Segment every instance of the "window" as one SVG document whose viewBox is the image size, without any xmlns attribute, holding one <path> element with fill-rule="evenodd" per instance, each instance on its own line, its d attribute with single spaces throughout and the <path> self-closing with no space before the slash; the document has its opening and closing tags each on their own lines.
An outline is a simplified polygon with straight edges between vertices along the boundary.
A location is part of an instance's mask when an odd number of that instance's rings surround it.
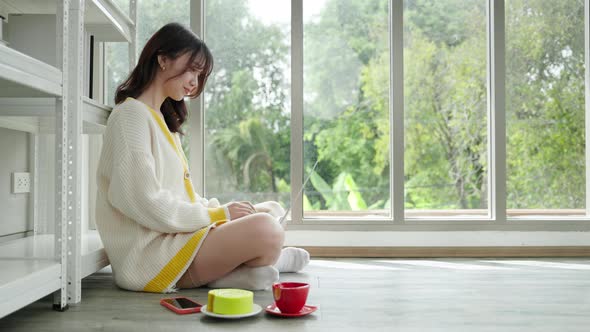
<svg viewBox="0 0 590 332">
<path fill-rule="evenodd" d="M 129 43 L 108 42 L 104 42 L 105 56 L 106 79 L 105 96 L 105 104 L 112 106 L 116 105 L 114 101 L 116 89 L 127 77 L 129 73 Z"/>
<path fill-rule="evenodd" d="M 390 150 L 389 97 L 389 65 L 388 0 L 359 1 L 355 0 L 303 1 L 303 44 L 304 120 L 303 124 L 304 174 L 308 174 L 317 160 L 317 167 L 304 191 L 303 201 L 305 218 L 340 215 L 345 217 L 390 216 L 390 199 L 389 154 Z"/>
<path fill-rule="evenodd" d="M 190 22 L 189 18 L 190 0 L 174 0 L 166 1 L 165 6 L 162 1 L 154 0 L 139 0 L 137 3 L 137 50 L 139 54 L 148 40 L 154 33 L 167 23 L 176 22 L 189 26 Z"/>
<path fill-rule="evenodd" d="M 294 206 L 295 215 L 309 224 L 333 223 L 386 224 L 422 227 L 431 221 L 462 226 L 474 220 L 484 220 L 505 227 L 504 211 L 516 225 L 522 220 L 513 216 L 535 216 L 539 220 L 586 215 L 586 124 L 585 57 L 589 43 L 584 36 L 585 13 L 583 1 L 506 0 L 502 3 L 490 0 L 194 0 L 193 4 L 205 3 L 205 22 L 205 39 L 215 58 L 215 66 L 204 93 L 204 124 L 194 130 L 204 133 L 205 169 L 205 196 L 222 200 L 278 201 L 289 207 L 292 193 L 302 184 L 291 182 L 291 169 L 305 178 L 317 161 L 317 167 L 303 191 L 301 206 Z M 154 31 L 169 21 L 189 22 L 189 0 L 177 0 L 162 8 L 156 0 L 138 2 L 138 51 Z M 499 146 L 492 122 L 506 127 L 506 145 Z M 394 180 L 403 179 L 404 193 L 394 203 L 391 194 Z M 109 73 L 109 84 L 116 85 L 126 67 L 118 64 Z M 393 128 L 403 130 L 404 146 L 391 145 Z M 398 53 L 403 53 L 403 71 L 390 68 Z M 127 51 L 110 44 L 105 51 L 114 58 Z M 393 173 L 391 164 L 403 158 L 403 174 Z M 491 55 L 501 56 L 496 73 L 488 61 Z M 496 210 L 496 199 L 507 201 L 507 211 Z M 492 74 L 500 91 L 499 97 L 489 85 Z M 291 129 L 302 130 L 302 136 L 291 142 Z M 403 97 L 391 91 L 391 84 L 403 87 Z M 492 167 L 492 162 L 506 165 L 506 173 Z M 302 159 L 291 160 L 291 151 L 302 154 Z M 491 156 L 502 156 L 505 149 L 506 160 L 492 160 Z M 492 46 L 488 29 L 497 34 Z M 401 117 L 403 104 L 403 124 L 389 121 Z M 492 18 L 490 8 L 502 8 Z M 503 22 L 505 26 L 494 30 L 495 22 Z M 506 185 L 506 197 L 499 194 Z M 303 79 L 303 86 L 292 84 Z"/>
<path fill-rule="evenodd" d="M 487 49 L 486 28 L 486 0 L 447 0 L 443 1 L 407 0 L 404 4 L 404 94 L 405 150 L 405 200 L 406 216 L 440 216 L 472 214 L 487 215 L 488 166 L 486 53 Z"/>
<path fill-rule="evenodd" d="M 285 206 L 290 205 L 290 108 L 289 104 L 290 46 L 290 2 L 285 0 L 280 1 L 242 0 L 215 0 L 206 2 L 205 39 L 215 58 L 214 73 L 209 77 L 205 92 L 205 193 L 207 197 L 216 197 L 223 202 L 234 200 L 248 200 L 256 203 L 271 200 L 278 201 Z"/>
<path fill-rule="evenodd" d="M 506 113 L 507 133 L 507 206 L 511 214 L 561 214 L 584 214 L 586 190 L 585 166 L 584 33 L 584 2 L 574 0 L 552 1 L 536 1 L 506 0 Z"/>
</svg>

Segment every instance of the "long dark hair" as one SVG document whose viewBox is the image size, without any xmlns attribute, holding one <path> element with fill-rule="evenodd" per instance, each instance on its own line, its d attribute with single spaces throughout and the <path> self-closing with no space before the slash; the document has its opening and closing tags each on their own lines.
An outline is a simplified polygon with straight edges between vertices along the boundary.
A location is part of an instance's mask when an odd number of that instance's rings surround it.
<svg viewBox="0 0 590 332">
<path fill-rule="evenodd" d="M 148 41 L 142 51 L 136 66 L 129 76 L 116 90 L 115 103 L 119 104 L 129 97 L 136 98 L 153 82 L 159 69 L 158 56 L 161 55 L 173 60 L 190 51 L 190 57 L 187 64 L 201 71 L 198 77 L 198 88 L 189 98 L 197 98 L 203 90 L 208 77 L 213 69 L 213 57 L 205 43 L 195 34 L 184 26 L 178 23 L 169 23 L 157 31 Z M 187 119 L 187 110 L 184 100 L 177 101 L 167 97 L 161 106 L 161 112 L 170 131 L 174 133 L 181 132 L 180 127 Z"/>
</svg>

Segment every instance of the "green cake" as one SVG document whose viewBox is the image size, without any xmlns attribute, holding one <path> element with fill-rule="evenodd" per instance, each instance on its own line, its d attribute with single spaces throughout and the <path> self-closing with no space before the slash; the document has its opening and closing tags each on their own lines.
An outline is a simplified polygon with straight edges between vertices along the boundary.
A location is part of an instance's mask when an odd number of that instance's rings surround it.
<svg viewBox="0 0 590 332">
<path fill-rule="evenodd" d="M 239 289 L 215 289 L 209 291 L 208 298 L 207 311 L 223 315 L 233 315 L 246 314 L 252 312 L 253 308 L 253 292 Z"/>
</svg>

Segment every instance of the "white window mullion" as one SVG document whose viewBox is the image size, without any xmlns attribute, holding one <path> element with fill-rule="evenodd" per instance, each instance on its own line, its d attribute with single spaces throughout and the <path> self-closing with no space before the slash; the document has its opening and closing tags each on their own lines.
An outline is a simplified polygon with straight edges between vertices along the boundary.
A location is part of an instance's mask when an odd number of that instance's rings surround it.
<svg viewBox="0 0 590 332">
<path fill-rule="evenodd" d="M 505 19 L 504 0 L 488 0 L 488 67 L 488 127 L 489 164 L 488 185 L 489 189 L 488 196 L 491 219 L 497 223 L 506 223 L 506 132 L 505 99 Z"/>
<path fill-rule="evenodd" d="M 403 82 L 403 0 L 391 0 L 389 8 L 390 26 L 389 30 L 390 44 L 390 132 L 390 181 L 391 213 L 393 220 L 397 223 L 403 223 L 405 219 L 404 202 L 404 109 Z"/>
<path fill-rule="evenodd" d="M 205 140 L 204 136 L 205 130 L 204 100 L 203 93 L 199 98 L 192 100 L 188 103 L 189 113 L 188 119 L 191 131 L 190 136 L 190 152 L 189 161 L 192 180 L 196 191 L 201 197 L 205 195 Z M 199 36 L 205 42 L 205 0 L 190 0 L 190 26 L 193 32 Z"/>
<path fill-rule="evenodd" d="M 290 154 L 291 160 L 290 164 L 291 184 L 291 223 L 300 224 L 303 222 L 303 201 L 300 197 L 296 202 L 296 196 L 303 184 L 304 163 L 303 160 L 303 59 L 303 0 L 292 0 L 291 3 L 291 149 Z"/>
</svg>

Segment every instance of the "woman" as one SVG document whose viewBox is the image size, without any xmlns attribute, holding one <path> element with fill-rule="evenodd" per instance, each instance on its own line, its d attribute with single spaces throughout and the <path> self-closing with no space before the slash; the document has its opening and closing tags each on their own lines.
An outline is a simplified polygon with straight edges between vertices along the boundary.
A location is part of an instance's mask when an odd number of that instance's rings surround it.
<svg viewBox="0 0 590 332">
<path fill-rule="evenodd" d="M 151 37 L 143 49 L 137 65 L 125 82 L 118 87 L 115 98 L 116 105 L 108 120 L 97 175 L 98 192 L 96 210 L 96 223 L 112 267 L 115 281 L 119 287 L 131 290 L 153 292 L 170 292 L 178 288 L 191 288 L 208 284 L 212 287 L 231 287 L 253 289 L 266 289 L 277 280 L 279 271 L 297 272 L 309 262 L 309 254 L 300 248 L 283 248 L 284 231 L 275 218 L 284 212 L 277 202 L 267 202 L 256 205 L 246 202 L 235 202 L 220 206 L 216 199 L 206 200 L 195 193 L 179 137 L 180 128 L 187 116 L 184 96 L 195 98 L 201 94 L 213 67 L 213 57 L 205 44 L 192 32 L 180 24 L 172 23 L 163 27 Z"/>
</svg>

